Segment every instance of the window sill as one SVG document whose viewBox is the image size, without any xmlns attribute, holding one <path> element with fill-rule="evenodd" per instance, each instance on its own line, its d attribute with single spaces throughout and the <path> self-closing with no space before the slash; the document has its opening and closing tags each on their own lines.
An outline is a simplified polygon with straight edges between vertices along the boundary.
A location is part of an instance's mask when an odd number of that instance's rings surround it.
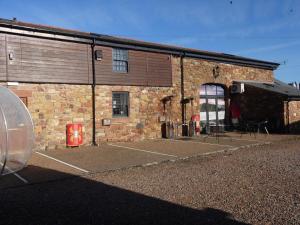
<svg viewBox="0 0 300 225">
<path fill-rule="evenodd" d="M 124 75 L 128 74 L 128 71 L 123 71 L 125 72 L 119 71 L 112 71 L 113 73 L 120 74 L 124 74 Z"/>
<path fill-rule="evenodd" d="M 112 120 L 112 125 L 115 124 L 122 123 L 126 123 L 130 121 L 130 118 L 128 117 L 112 117 L 111 122 Z"/>
</svg>

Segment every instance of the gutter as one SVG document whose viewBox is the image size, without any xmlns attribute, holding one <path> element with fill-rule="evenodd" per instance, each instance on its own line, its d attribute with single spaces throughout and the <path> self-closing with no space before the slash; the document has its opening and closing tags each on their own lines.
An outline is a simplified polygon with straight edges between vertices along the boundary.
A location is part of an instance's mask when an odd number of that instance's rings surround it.
<svg viewBox="0 0 300 225">
<path fill-rule="evenodd" d="M 300 101 L 300 96 L 288 96 L 288 100 L 289 102 L 292 101 Z"/>
</svg>

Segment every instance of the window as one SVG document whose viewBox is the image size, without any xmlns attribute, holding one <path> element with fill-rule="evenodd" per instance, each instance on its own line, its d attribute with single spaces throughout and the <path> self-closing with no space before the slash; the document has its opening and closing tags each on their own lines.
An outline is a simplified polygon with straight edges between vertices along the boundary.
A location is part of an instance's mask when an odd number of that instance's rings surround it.
<svg viewBox="0 0 300 225">
<path fill-rule="evenodd" d="M 225 122 L 225 96 L 224 89 L 221 85 L 215 84 L 203 84 L 205 85 L 201 85 L 200 90 L 200 123 L 201 127 L 207 129 L 204 131 L 209 132 L 209 129 L 210 125 L 217 125 L 224 124 Z"/>
<path fill-rule="evenodd" d="M 129 115 L 129 93 L 127 92 L 113 92 L 112 95 L 112 109 L 113 117 L 128 117 Z"/>
<path fill-rule="evenodd" d="M 113 71 L 115 72 L 124 73 L 128 73 L 128 50 L 120 49 L 113 49 Z"/>
</svg>

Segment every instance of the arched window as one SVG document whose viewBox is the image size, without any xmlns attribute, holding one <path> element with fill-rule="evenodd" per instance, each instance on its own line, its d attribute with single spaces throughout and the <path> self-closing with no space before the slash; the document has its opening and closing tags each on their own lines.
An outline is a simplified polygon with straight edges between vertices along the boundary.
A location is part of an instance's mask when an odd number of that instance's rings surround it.
<svg viewBox="0 0 300 225">
<path fill-rule="evenodd" d="M 224 89 L 221 85 L 213 84 L 205 84 L 200 86 L 200 117 L 201 127 L 207 132 L 209 132 L 209 125 L 219 125 L 224 124 L 225 120 L 225 100 Z"/>
</svg>

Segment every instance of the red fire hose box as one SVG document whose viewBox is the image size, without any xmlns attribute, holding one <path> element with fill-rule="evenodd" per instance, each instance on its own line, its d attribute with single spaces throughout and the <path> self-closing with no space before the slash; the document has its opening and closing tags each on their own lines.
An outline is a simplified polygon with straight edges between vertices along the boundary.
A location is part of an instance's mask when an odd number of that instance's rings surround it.
<svg viewBox="0 0 300 225">
<path fill-rule="evenodd" d="M 194 114 L 196 115 L 192 115 L 191 119 L 194 123 L 195 121 L 195 131 L 196 133 L 200 133 L 200 115 L 198 114 Z"/>
<path fill-rule="evenodd" d="M 82 125 L 83 124 L 67 124 L 66 127 L 66 137 L 67 135 L 66 144 L 69 148 L 70 147 L 80 146 L 83 142 Z"/>
</svg>

